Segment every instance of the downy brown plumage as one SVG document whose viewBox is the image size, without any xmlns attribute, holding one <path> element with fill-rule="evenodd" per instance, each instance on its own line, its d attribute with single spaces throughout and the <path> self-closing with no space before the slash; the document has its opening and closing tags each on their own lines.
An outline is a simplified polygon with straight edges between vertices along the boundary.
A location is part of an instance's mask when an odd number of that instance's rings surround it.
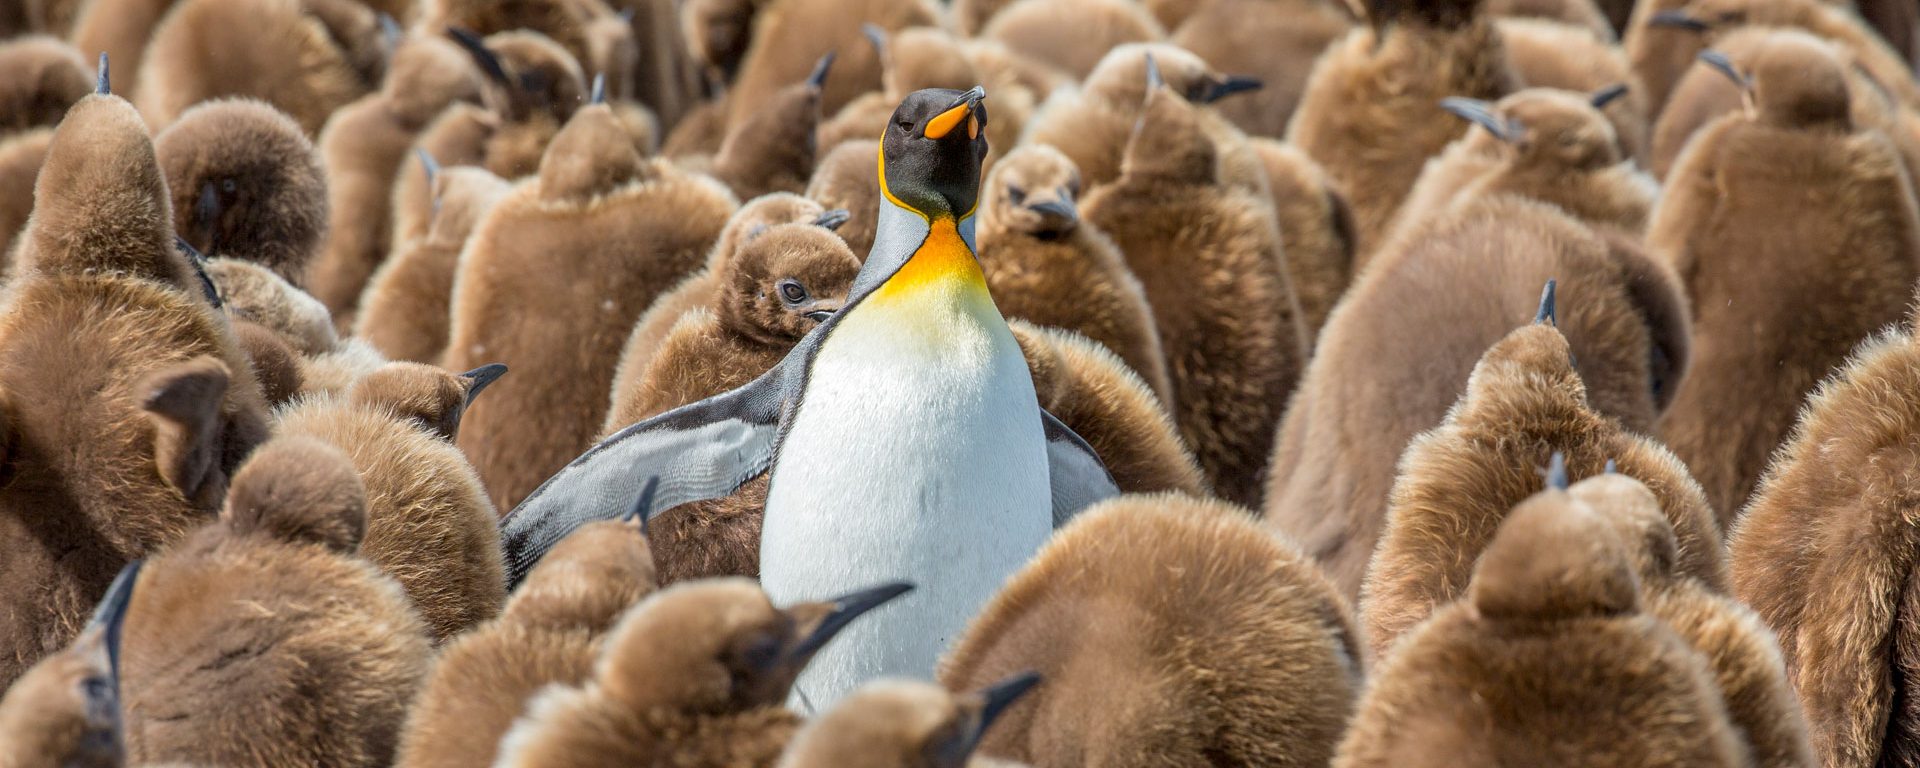
<svg viewBox="0 0 1920 768">
<path fill-rule="evenodd" d="M 1552 88 L 1594 95 L 1622 85 L 1626 89 L 1600 108 L 1613 127 L 1623 155 L 1645 166 L 1649 163 L 1651 119 L 1644 86 L 1639 84 L 1622 49 L 1611 38 L 1583 28 L 1545 20 L 1508 18 L 1496 22 L 1511 70 L 1519 81 L 1530 88 Z"/>
<path fill-rule="evenodd" d="M 728 86 L 726 126 L 730 130 L 746 120 L 777 91 L 804 79 L 822 56 L 832 53 L 836 64 L 823 85 L 820 108 L 824 114 L 833 115 L 856 96 L 880 86 L 881 66 L 877 55 L 863 34 L 863 24 L 870 24 L 886 31 L 939 24 L 941 10 L 926 0 L 769 0 L 754 14 L 750 42 L 735 77 Z"/>
<path fill-rule="evenodd" d="M 1332 45 L 1316 64 L 1287 131 L 1287 138 L 1325 168 L 1351 204 L 1356 227 L 1356 273 L 1372 259 L 1426 159 L 1465 131 L 1439 111 L 1438 101 L 1448 96 L 1495 99 L 1517 87 L 1493 21 L 1480 9 L 1480 0 L 1445 0 L 1427 3 L 1368 0 L 1367 23 Z"/>
<path fill-rule="evenodd" d="M 464 370 L 499 361 L 518 371 L 470 412 L 460 440 L 499 510 L 508 509 L 592 443 L 605 419 L 617 355 L 639 315 L 661 293 L 698 268 L 737 203 L 719 184 L 640 157 L 611 108 L 598 104 L 581 109 L 549 146 L 538 177 L 518 186 L 491 209 L 473 233 L 455 281 L 449 344 L 441 360 L 449 369 Z"/>
<path fill-rule="evenodd" d="M 993 14 L 978 36 L 1002 43 L 1017 53 L 1054 68 L 1075 79 L 1085 80 L 1110 50 L 1125 44 L 1161 41 L 1167 33 L 1141 4 L 1124 0 L 1015 0 Z M 1072 29 L 1074 34 L 1062 35 L 1062 31 Z"/>
<path fill-rule="evenodd" d="M 1245 508 L 1179 494 L 1119 497 L 1088 509 L 1057 534 L 985 607 L 942 662 L 938 678 L 951 690 L 968 690 L 1021 671 L 1037 671 L 1045 682 L 1004 716 L 982 744 L 983 753 L 1042 766 L 1239 765 L 1313 766 L 1328 762 L 1359 694 L 1363 651 L 1345 603 L 1308 559 L 1250 519 Z"/>
<path fill-rule="evenodd" d="M 1218 113 L 1250 135 L 1277 138 L 1282 136 L 1302 97 L 1313 64 L 1332 43 L 1346 34 L 1354 22 L 1341 4 L 1328 0 L 1209 0 L 1171 32 L 1167 41 L 1193 52 L 1214 68 L 1259 79 L 1263 86 L 1256 91 L 1219 104 Z"/>
<path fill-rule="evenodd" d="M 1516 506 L 1480 558 L 1467 594 L 1402 639 L 1394 653 L 1379 665 L 1333 765 L 1342 768 L 1460 765 L 1549 765 L 1608 767 L 1750 766 L 1749 755 L 1730 719 L 1706 661 L 1643 605 L 1628 548 L 1597 513 L 1559 488 L 1549 488 Z"/>
<path fill-rule="evenodd" d="M 372 274 L 354 325 L 354 335 L 365 340 L 389 359 L 437 364 L 447 344 L 451 317 L 451 299 L 461 253 L 478 222 L 512 189 L 510 184 L 482 168 L 465 166 L 445 169 L 436 174 L 433 193 L 437 202 L 430 228 L 424 236 L 404 243 Z"/>
<path fill-rule="evenodd" d="M 1293 145 L 1276 140 L 1260 138 L 1250 142 L 1263 163 L 1282 243 L 1284 266 L 1300 309 L 1301 324 L 1311 348 L 1328 316 L 1353 279 L 1354 231 L 1351 210 L 1324 170 Z"/>
<path fill-rule="evenodd" d="M 1305 361 L 1304 338 L 1298 323 L 1298 309 L 1288 283 L 1269 198 L 1221 182 L 1217 169 L 1218 147 L 1206 132 L 1197 107 L 1153 77 L 1142 118 L 1128 147 L 1121 177 L 1114 183 L 1093 189 L 1085 201 L 1086 219 L 1110 236 L 1145 289 L 1168 361 L 1176 420 L 1217 494 L 1244 504 L 1256 503 L 1273 432 Z"/>
<path fill-rule="evenodd" d="M 985 180 L 978 229 L 979 258 L 995 302 L 1004 316 L 1078 332 L 1116 352 L 1150 386 L 1163 403 L 1174 403 L 1165 356 L 1144 289 L 1112 242 L 1102 233 L 1081 221 L 1076 203 L 1083 189 L 1079 173 L 1067 157 L 1046 144 L 1022 147 L 1005 156 Z"/>
<path fill-rule="evenodd" d="M 443 648 L 409 713 L 397 763 L 398 768 L 465 768 L 492 764 L 502 738 L 535 695 L 548 685 L 582 685 L 590 676 L 604 637 L 623 612 L 656 589 L 655 571 L 640 519 L 589 522 L 546 553 L 507 602 L 499 617 L 452 640 Z"/>
<path fill-rule="evenodd" d="M 438 36 L 412 35 L 395 47 L 381 89 L 341 108 L 330 117 L 317 142 L 327 173 L 329 223 L 323 247 L 303 280 L 345 328 L 353 325 L 362 292 L 379 265 L 404 243 L 392 243 L 391 203 L 395 181 L 414 141 L 450 103 L 479 101 L 484 84 L 471 59 L 454 44 Z"/>
<path fill-rule="evenodd" d="M 318 134 L 331 112 L 378 87 L 386 63 L 375 12 L 352 0 L 180 0 L 154 29 L 138 71 L 139 84 L 134 99 L 148 123 L 158 128 L 168 126 L 195 103 L 225 97 L 251 97 L 266 101 L 290 115 L 308 137 Z"/>
<path fill-rule="evenodd" d="M 848 220 L 839 226 L 837 231 L 855 254 L 863 260 L 871 250 L 875 236 L 881 196 L 878 180 L 879 141 L 875 139 L 861 139 L 842 143 L 821 157 L 804 194 L 829 209 L 848 211 Z"/>
<path fill-rule="evenodd" d="M 1671 569 L 1714 590 L 1724 590 L 1728 579 L 1720 525 L 1705 497 L 1679 460 L 1656 442 L 1632 432 L 1592 408 L 1566 339 L 1552 324 L 1551 309 L 1543 305 L 1543 318 L 1512 332 L 1490 348 L 1474 368 L 1463 395 L 1438 428 L 1416 437 L 1400 460 L 1380 539 L 1370 562 L 1359 605 L 1375 655 L 1383 658 L 1393 643 L 1435 611 L 1465 594 L 1474 565 L 1511 509 L 1541 488 L 1539 469 L 1552 465 L 1564 476 L 1586 477 L 1615 462 L 1628 475 L 1645 479 L 1657 493 L 1657 509 L 1670 524 L 1677 544 Z"/>
<path fill-rule="evenodd" d="M 975 693 L 955 694 L 930 683 L 901 680 L 879 680 L 861 687 L 796 733 L 777 765 L 781 768 L 989 768 L 1007 764 L 988 758 L 971 758 L 973 751 L 994 723 L 1016 702 L 1044 680 L 1024 673 Z"/>
<path fill-rule="evenodd" d="M 1864 338 L 1904 315 L 1920 275 L 1920 220 L 1911 183 L 1895 147 L 1882 133 L 1851 123 L 1847 82 L 1841 65 L 1823 45 L 1798 35 L 1770 38 L 1745 71 L 1728 70 L 1745 83 L 1753 109 L 1721 117 L 1697 136 L 1675 164 L 1649 230 L 1648 245 L 1682 277 L 1694 308 L 1694 373 L 1683 380 L 1658 429 L 1677 454 L 1690 465 L 1715 506 L 1727 511 L 1744 507 L 1772 452 L 1788 435 L 1796 410 L 1808 392 Z"/>
<path fill-rule="evenodd" d="M 124 765 L 123 720 L 119 698 L 118 664 L 125 616 L 140 567 L 136 560 L 117 576 L 86 627 L 72 645 L 39 661 L 0 695 L 0 764 L 12 768 L 119 768 Z"/>
<path fill-rule="evenodd" d="M 248 764 L 383 766 L 391 763 L 403 716 L 430 659 L 425 630 L 398 584 L 355 555 L 365 524 L 365 492 L 349 461 L 337 449 L 304 437 L 281 437 L 261 447 L 236 476 L 221 516 L 147 561 L 126 620 L 121 673 L 129 763 Z"/>
<path fill-rule="evenodd" d="M 1397 460 L 1415 435 L 1438 425 L 1464 389 L 1473 365 L 1489 347 L 1536 312 L 1542 284 L 1556 278 L 1561 295 L 1581 297 L 1559 315 L 1559 326 L 1579 362 L 1592 409 L 1646 435 L 1687 362 L 1686 306 L 1680 284 L 1668 269 L 1634 251 L 1616 248 L 1553 206 L 1496 195 L 1432 220 L 1404 245 L 1386 251 L 1361 276 L 1330 317 L 1277 438 L 1266 497 L 1266 518 L 1318 558 L 1347 595 L 1355 595 L 1383 523 Z"/>
<path fill-rule="evenodd" d="M 327 179 L 318 154 L 293 120 L 267 103 L 248 99 L 203 102 L 182 113 L 177 121 L 154 137 L 154 146 L 172 198 L 175 232 L 203 254 L 259 262 L 298 286 L 304 280 L 308 265 L 319 251 L 328 223 Z"/>
</svg>

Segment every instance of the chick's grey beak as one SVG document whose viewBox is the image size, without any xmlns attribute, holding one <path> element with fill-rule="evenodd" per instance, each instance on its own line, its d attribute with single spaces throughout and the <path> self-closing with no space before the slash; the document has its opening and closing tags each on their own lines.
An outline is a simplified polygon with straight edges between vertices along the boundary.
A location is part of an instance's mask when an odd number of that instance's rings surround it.
<svg viewBox="0 0 1920 768">
<path fill-rule="evenodd" d="M 1240 75 L 1229 75 L 1223 79 L 1210 83 L 1200 99 L 1200 103 L 1209 104 L 1231 95 L 1259 90 L 1264 87 L 1264 82 L 1257 78 Z"/>
<path fill-rule="evenodd" d="M 844 209 L 834 209 L 823 212 L 813 221 L 814 225 L 833 231 L 842 226 L 850 220 L 851 215 L 849 211 Z"/>
<path fill-rule="evenodd" d="M 1722 52 L 1708 49 L 1698 54 L 1698 59 L 1729 79 L 1743 90 L 1750 88 L 1750 82 L 1746 76 L 1742 74 L 1728 57 Z"/>
<path fill-rule="evenodd" d="M 1041 683 L 1042 679 L 1038 673 L 1028 672 L 1012 677 L 988 687 L 979 694 L 984 703 L 964 743 L 964 750 L 970 754 L 984 737 L 991 725 L 1015 703 Z"/>
<path fill-rule="evenodd" d="M 835 314 L 837 310 L 824 309 L 807 312 L 804 316 L 817 323 L 824 322 Z"/>
<path fill-rule="evenodd" d="M 1441 99 L 1440 106 L 1443 110 L 1481 126 L 1501 141 L 1511 143 L 1517 138 L 1511 126 L 1493 110 L 1493 105 L 1487 101 L 1455 97 Z"/>
<path fill-rule="evenodd" d="M 466 403 L 470 405 L 481 392 L 509 371 L 505 364 L 494 363 L 485 365 L 459 375 L 467 382 Z"/>
<path fill-rule="evenodd" d="M 788 660 L 804 660 L 816 653 L 829 641 L 859 617 L 913 590 L 914 584 L 903 582 L 894 582 L 849 594 L 831 601 L 833 607 L 821 623 L 784 654 Z"/>
<path fill-rule="evenodd" d="M 1025 207 L 1037 213 L 1071 222 L 1078 219 L 1077 207 L 1071 199 L 1063 197 L 1059 199 L 1051 199 L 1028 203 Z"/>
</svg>

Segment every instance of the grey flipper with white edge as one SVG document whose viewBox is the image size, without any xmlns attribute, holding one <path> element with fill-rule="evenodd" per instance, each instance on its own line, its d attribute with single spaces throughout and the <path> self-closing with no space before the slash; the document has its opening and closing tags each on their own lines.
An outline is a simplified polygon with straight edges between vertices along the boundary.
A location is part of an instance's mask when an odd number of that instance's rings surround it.
<svg viewBox="0 0 1920 768">
<path fill-rule="evenodd" d="M 618 518 L 630 507 L 653 475 L 659 477 L 653 508 L 661 511 L 686 503 L 726 496 L 769 469 L 774 455 L 784 398 L 783 366 L 777 366 L 745 386 L 636 423 L 612 435 L 564 467 L 526 498 L 501 523 L 509 589 L 516 586 L 551 547 L 586 522 Z"/>
<path fill-rule="evenodd" d="M 1086 507 L 1120 494 L 1115 481 L 1089 444 L 1080 436 L 1050 413 L 1042 409 L 1041 414 L 1049 464 L 1053 522 L 1055 528 L 1059 528 Z"/>
</svg>

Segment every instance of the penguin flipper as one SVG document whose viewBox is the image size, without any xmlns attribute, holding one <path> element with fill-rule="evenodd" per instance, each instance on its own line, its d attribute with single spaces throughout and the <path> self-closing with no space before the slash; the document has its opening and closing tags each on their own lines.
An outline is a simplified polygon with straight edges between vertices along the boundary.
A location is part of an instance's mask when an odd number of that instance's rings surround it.
<svg viewBox="0 0 1920 768">
<path fill-rule="evenodd" d="M 1043 408 L 1041 414 L 1048 455 L 1054 528 L 1059 528 L 1086 507 L 1120 494 L 1115 481 L 1093 449 L 1083 438 Z"/>
<path fill-rule="evenodd" d="M 527 497 L 501 522 L 508 588 L 516 586 L 549 549 L 578 527 L 590 522 L 618 518 L 629 509 L 652 477 L 659 476 L 653 508 L 661 511 L 686 503 L 726 496 L 769 469 L 774 454 L 782 403 L 780 365 L 743 387 L 637 422 L 600 442 L 563 468 Z"/>
</svg>

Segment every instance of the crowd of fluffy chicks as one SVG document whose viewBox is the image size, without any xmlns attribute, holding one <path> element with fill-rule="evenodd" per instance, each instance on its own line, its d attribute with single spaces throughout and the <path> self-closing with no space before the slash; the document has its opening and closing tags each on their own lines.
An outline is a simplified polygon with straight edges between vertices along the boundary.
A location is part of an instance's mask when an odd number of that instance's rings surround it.
<svg viewBox="0 0 1920 768">
<path fill-rule="evenodd" d="M 0 16 L 0 652 L 0 766 L 1069 766 L 1920 766 L 1920 343 L 1910 313 L 1920 273 L 1920 86 L 1914 77 L 1920 5 L 1900 0 L 1038 0 L 149 0 L 8 0 Z M 877 138 L 907 92 L 983 84 L 995 119 L 976 236 L 981 267 L 1029 362 L 1040 404 L 1088 440 L 1124 492 L 1063 527 L 954 644 L 935 681 L 877 681 L 818 714 L 788 708 L 792 681 L 823 641 L 892 593 L 774 606 L 755 582 L 764 478 L 723 499 L 581 527 L 508 593 L 497 519 L 580 452 L 627 424 L 747 383 L 840 306 L 875 236 Z"/>
</svg>

